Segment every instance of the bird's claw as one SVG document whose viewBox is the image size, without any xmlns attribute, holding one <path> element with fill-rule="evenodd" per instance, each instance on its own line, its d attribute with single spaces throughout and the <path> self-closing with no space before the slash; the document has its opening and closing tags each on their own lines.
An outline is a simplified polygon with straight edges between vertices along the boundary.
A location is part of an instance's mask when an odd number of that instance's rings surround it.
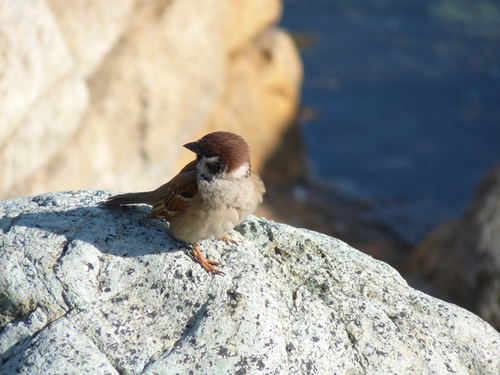
<svg viewBox="0 0 500 375">
<path fill-rule="evenodd" d="M 219 266 L 219 263 L 215 261 L 210 260 L 204 257 L 204 256 L 199 249 L 197 245 L 198 244 L 193 244 L 194 250 L 192 254 L 193 256 L 208 273 L 213 274 L 220 275 L 224 275 L 224 272 L 220 271 L 214 267 L 212 266 Z"/>
<path fill-rule="evenodd" d="M 238 245 L 238 243 L 234 240 L 230 238 L 227 236 L 222 236 L 224 237 L 220 237 L 219 239 L 226 242 L 227 244 L 228 242 L 233 244 Z"/>
</svg>

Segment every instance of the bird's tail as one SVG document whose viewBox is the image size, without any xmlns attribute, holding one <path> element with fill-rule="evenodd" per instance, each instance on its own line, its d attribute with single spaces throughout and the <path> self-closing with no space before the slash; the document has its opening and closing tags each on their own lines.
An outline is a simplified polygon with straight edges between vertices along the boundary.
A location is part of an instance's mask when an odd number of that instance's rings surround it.
<svg viewBox="0 0 500 375">
<path fill-rule="evenodd" d="M 154 196 L 153 192 L 140 192 L 136 193 L 129 193 L 117 195 L 109 198 L 103 204 L 107 207 L 111 207 L 124 205 L 135 204 L 142 204 L 140 203 L 148 204 L 152 206 L 154 205 Z"/>
</svg>

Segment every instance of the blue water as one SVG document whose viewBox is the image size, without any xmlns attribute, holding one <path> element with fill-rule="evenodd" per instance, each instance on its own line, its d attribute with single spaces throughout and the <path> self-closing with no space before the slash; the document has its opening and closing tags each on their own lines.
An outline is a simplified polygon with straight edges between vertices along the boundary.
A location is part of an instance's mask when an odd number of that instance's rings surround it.
<svg viewBox="0 0 500 375">
<path fill-rule="evenodd" d="M 361 1 L 354 3 L 345 1 L 287 0 L 281 25 L 291 31 L 302 44 L 301 51 L 305 72 L 301 102 L 316 114 L 302 125 L 302 131 L 312 166 L 317 177 L 330 183 L 332 187 L 348 197 L 369 199 L 383 219 L 410 242 L 416 242 L 438 223 L 457 216 L 464 211 L 480 179 L 500 158 L 500 34 L 483 36 L 478 32 L 432 16 L 428 7 L 431 1 Z"/>
</svg>

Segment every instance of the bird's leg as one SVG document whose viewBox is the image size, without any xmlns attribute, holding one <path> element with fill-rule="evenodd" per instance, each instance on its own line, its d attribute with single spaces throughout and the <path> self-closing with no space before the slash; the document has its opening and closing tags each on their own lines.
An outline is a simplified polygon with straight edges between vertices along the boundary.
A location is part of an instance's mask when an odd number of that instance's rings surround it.
<svg viewBox="0 0 500 375">
<path fill-rule="evenodd" d="M 226 236 L 221 237 L 218 239 L 225 241 L 225 242 L 229 242 L 233 244 L 237 245 L 237 242 L 230 238 L 226 235 Z"/>
<path fill-rule="evenodd" d="M 194 251 L 192 255 L 196 258 L 201 265 L 208 273 L 225 275 L 224 274 L 224 273 L 218 270 L 214 267 L 212 266 L 217 266 L 220 264 L 219 263 L 208 259 L 204 257 L 204 256 L 199 249 L 198 245 L 195 243 L 193 243 Z"/>
</svg>

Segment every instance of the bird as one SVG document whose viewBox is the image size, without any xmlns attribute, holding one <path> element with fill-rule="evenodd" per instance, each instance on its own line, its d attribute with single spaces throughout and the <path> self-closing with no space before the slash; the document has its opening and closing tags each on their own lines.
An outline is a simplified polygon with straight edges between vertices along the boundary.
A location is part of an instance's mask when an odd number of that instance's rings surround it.
<svg viewBox="0 0 500 375">
<path fill-rule="evenodd" d="M 127 193 L 110 197 L 104 203 L 105 208 L 133 204 L 147 204 L 153 207 L 149 218 L 161 218 L 168 221 L 170 230 L 177 239 L 192 244 L 194 250 L 192 255 L 209 274 L 225 274 L 216 268 L 220 264 L 208 259 L 202 254 L 197 244 L 200 241 L 211 238 L 215 238 L 234 243 L 227 235 L 234 227 L 245 220 L 257 207 L 262 202 L 265 188 L 259 175 L 251 172 L 250 151 L 249 146 L 241 136 L 225 131 L 216 131 L 208 134 L 194 142 L 188 143 L 182 146 L 196 154 L 196 159 L 189 163 L 171 180 L 153 191 Z"/>
</svg>

